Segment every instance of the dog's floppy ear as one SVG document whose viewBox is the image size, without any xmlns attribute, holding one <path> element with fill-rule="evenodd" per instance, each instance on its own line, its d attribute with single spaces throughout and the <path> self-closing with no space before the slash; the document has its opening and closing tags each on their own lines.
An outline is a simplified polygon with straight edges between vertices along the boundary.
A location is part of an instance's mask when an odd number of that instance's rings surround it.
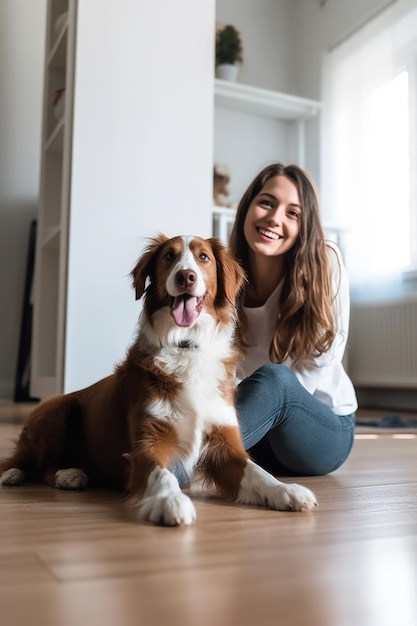
<svg viewBox="0 0 417 626">
<path fill-rule="evenodd" d="M 161 245 L 167 241 L 168 237 L 163 234 L 159 234 L 159 235 L 149 240 L 150 242 L 137 262 L 131 273 L 132 280 L 135 291 L 136 301 L 142 296 L 145 291 L 146 281 L 147 277 L 152 277 L 156 257 Z"/>
<path fill-rule="evenodd" d="M 228 301 L 235 305 L 236 298 L 246 281 L 246 275 L 242 267 L 221 242 L 218 238 L 211 238 L 208 240 L 211 245 L 217 262 L 217 268 L 218 286 L 221 293 L 222 291 Z"/>
</svg>

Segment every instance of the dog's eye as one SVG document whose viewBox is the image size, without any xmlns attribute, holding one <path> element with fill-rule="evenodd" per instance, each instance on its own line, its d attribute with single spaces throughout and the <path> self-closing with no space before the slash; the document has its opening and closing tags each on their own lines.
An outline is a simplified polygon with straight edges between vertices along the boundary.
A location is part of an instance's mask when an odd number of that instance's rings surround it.
<svg viewBox="0 0 417 626">
<path fill-rule="evenodd" d="M 199 259 L 204 262 L 208 261 L 209 260 L 209 256 L 206 253 L 202 252 L 199 255 Z"/>
<path fill-rule="evenodd" d="M 169 251 L 165 254 L 165 259 L 169 261 L 172 261 L 175 257 L 173 250 Z"/>
</svg>

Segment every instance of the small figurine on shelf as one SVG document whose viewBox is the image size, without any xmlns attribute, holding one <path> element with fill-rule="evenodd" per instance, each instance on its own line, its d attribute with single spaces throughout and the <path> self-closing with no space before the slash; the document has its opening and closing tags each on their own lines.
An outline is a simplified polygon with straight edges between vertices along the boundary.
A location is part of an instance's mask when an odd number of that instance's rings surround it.
<svg viewBox="0 0 417 626">
<path fill-rule="evenodd" d="M 229 203 L 227 200 L 229 193 L 230 172 L 228 167 L 226 165 L 215 163 L 213 173 L 213 197 L 215 206 L 233 208 L 236 206 L 232 203 Z"/>
</svg>

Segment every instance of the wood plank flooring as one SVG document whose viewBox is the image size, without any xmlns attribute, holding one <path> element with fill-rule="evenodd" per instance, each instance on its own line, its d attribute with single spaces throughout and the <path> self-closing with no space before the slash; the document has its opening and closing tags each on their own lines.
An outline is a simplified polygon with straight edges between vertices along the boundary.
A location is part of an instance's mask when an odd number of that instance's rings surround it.
<svg viewBox="0 0 417 626">
<path fill-rule="evenodd" d="M 315 491 L 320 505 L 313 513 L 285 513 L 227 504 L 198 493 L 194 495 L 198 518 L 195 526 L 185 528 L 162 528 L 135 522 L 134 512 L 126 506 L 118 494 L 102 491 L 66 492 L 35 485 L 0 489 L 0 626 L 142 626 L 267 626 L 417 626 L 417 436 L 407 430 L 394 436 L 385 430 L 374 435 L 362 430 L 347 463 L 332 475 L 297 480 Z M 21 425 L 0 423 L 0 457 L 8 453 Z"/>
</svg>

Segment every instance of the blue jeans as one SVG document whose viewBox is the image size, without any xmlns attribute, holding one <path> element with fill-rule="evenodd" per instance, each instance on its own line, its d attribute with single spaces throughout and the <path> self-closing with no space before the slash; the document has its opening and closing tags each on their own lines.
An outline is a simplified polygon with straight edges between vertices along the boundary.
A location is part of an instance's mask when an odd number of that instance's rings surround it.
<svg viewBox="0 0 417 626">
<path fill-rule="evenodd" d="M 353 445 L 354 437 L 355 415 L 339 416 L 309 393 L 299 382 L 291 370 L 284 365 L 269 364 L 261 367 L 239 384 L 237 395 L 237 412 L 244 446 L 253 460 L 274 475 L 324 475 L 337 469 L 347 458 Z"/>
</svg>

